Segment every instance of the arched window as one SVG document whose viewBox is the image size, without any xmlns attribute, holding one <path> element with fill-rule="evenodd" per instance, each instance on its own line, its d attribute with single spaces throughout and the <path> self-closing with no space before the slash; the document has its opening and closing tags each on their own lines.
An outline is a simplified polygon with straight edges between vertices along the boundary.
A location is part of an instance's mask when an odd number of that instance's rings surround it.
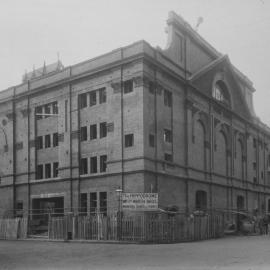
<svg viewBox="0 0 270 270">
<path fill-rule="evenodd" d="M 217 132 L 216 139 L 216 150 L 214 154 L 214 168 L 215 172 L 223 176 L 227 174 L 227 159 L 226 154 L 227 144 L 225 134 L 222 132 Z"/>
<path fill-rule="evenodd" d="M 200 170 L 204 170 L 205 168 L 205 164 L 204 166 L 205 159 L 204 155 L 205 155 L 204 151 L 205 134 L 204 127 L 200 121 L 196 121 L 194 124 L 194 143 L 192 144 L 192 148 L 191 163 L 193 167 L 198 169 Z"/>
<path fill-rule="evenodd" d="M 195 200 L 196 209 L 206 209 L 207 207 L 207 195 L 206 191 L 201 190 L 197 190 L 199 191 L 196 191 L 196 202 Z"/>
<path fill-rule="evenodd" d="M 238 139 L 235 144 L 235 162 L 234 171 L 236 178 L 241 179 L 243 179 L 243 147 L 242 142 Z"/>
<path fill-rule="evenodd" d="M 226 84 L 222 81 L 220 80 L 216 82 L 213 88 L 212 94 L 213 98 L 214 98 L 219 101 L 223 103 L 228 106 L 230 106 L 230 98 L 228 90 Z"/>
</svg>

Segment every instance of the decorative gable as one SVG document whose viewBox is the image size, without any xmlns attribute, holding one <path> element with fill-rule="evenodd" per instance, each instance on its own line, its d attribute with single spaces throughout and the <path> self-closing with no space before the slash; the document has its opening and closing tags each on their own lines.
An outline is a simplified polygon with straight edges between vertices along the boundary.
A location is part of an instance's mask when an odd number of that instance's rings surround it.
<svg viewBox="0 0 270 270">
<path fill-rule="evenodd" d="M 212 98 L 220 104 L 229 108 L 236 113 L 243 117 L 251 120 L 253 115 L 253 111 L 248 105 L 245 97 L 240 85 L 238 78 L 233 69 L 227 56 L 224 56 L 214 61 L 200 70 L 189 78 L 191 84 L 197 88 L 200 91 Z"/>
</svg>

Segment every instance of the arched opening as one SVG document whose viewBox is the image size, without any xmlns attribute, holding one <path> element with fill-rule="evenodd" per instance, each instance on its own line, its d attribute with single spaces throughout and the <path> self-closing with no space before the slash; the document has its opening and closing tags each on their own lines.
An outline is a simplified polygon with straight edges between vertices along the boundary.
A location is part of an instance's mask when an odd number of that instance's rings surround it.
<svg viewBox="0 0 270 270">
<path fill-rule="evenodd" d="M 195 203 L 196 209 L 203 210 L 207 209 L 207 192 L 202 190 L 198 190 L 197 192 L 196 190 L 196 196 Z"/>
<path fill-rule="evenodd" d="M 236 141 L 235 158 L 235 162 L 234 169 L 236 178 L 241 179 L 243 179 L 243 158 L 242 160 L 243 154 L 243 149 L 242 144 L 240 140 L 238 140 Z"/>
<path fill-rule="evenodd" d="M 229 92 L 226 85 L 222 80 L 218 80 L 215 84 L 213 88 L 212 94 L 213 98 L 214 98 L 220 102 L 224 103 L 226 106 L 230 106 L 231 102 L 230 101 L 230 97 Z"/>
<path fill-rule="evenodd" d="M 202 170 L 204 170 L 205 164 L 204 166 L 205 159 L 204 148 L 205 134 L 204 127 L 200 121 L 196 121 L 194 127 L 194 132 L 195 136 L 194 137 L 194 142 L 192 145 L 192 166 L 197 169 Z"/>
<path fill-rule="evenodd" d="M 221 175 L 223 175 L 225 176 L 227 172 L 227 166 L 226 147 L 226 140 L 225 136 L 223 132 L 219 132 L 217 133 L 216 144 L 216 149 L 214 157 L 214 164 L 215 172 Z"/>
</svg>

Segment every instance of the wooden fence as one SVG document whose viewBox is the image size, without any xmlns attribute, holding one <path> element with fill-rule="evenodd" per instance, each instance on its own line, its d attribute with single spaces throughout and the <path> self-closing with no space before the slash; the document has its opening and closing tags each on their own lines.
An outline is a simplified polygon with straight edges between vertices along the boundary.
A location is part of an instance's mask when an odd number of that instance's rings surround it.
<svg viewBox="0 0 270 270">
<path fill-rule="evenodd" d="M 224 233 L 224 219 L 223 215 L 211 214 L 213 215 L 195 216 L 178 215 L 174 217 L 163 217 L 159 215 L 154 216 L 143 214 L 139 215 L 129 216 L 121 216 L 117 215 L 107 216 L 98 215 L 92 216 L 75 216 L 51 217 L 49 221 L 48 232 L 49 239 L 107 240 L 113 240 L 141 242 L 171 242 L 194 241 L 222 237 Z"/>
<path fill-rule="evenodd" d="M 4 219 L 0 219 L 0 239 L 23 239 L 27 238 L 27 233 L 28 219 L 26 218 L 8 218 Z"/>
</svg>

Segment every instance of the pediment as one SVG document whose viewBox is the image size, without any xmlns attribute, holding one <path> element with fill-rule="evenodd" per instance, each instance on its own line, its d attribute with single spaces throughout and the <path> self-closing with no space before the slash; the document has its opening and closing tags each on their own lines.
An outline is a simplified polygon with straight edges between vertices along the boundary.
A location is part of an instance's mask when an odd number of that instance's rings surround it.
<svg viewBox="0 0 270 270">
<path fill-rule="evenodd" d="M 209 64 L 190 76 L 189 80 L 191 84 L 197 89 L 212 98 L 221 103 L 223 103 L 218 99 L 213 97 L 216 85 L 220 82 L 225 86 L 229 96 L 229 102 L 222 104 L 230 107 L 230 109 L 242 117 L 252 120 L 253 116 L 253 108 L 247 103 L 247 99 L 243 87 L 239 78 L 235 72 L 234 68 L 231 64 L 227 54 L 213 61 Z"/>
</svg>

